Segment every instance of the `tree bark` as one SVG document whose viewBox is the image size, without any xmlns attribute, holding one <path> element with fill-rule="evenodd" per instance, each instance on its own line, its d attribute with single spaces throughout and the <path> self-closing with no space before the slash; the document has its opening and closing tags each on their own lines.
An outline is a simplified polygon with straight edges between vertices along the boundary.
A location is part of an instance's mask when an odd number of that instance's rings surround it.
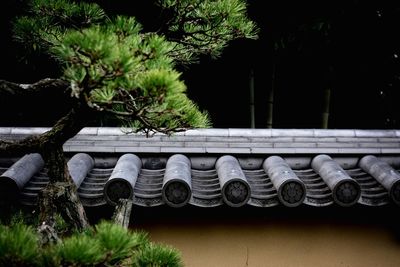
<svg viewBox="0 0 400 267">
<path fill-rule="evenodd" d="M 78 108 L 71 110 L 69 114 L 62 118 L 56 123 L 51 130 L 43 134 L 42 137 L 45 141 L 41 144 L 40 151 L 45 161 L 50 182 L 42 192 L 39 197 L 40 217 L 41 225 L 46 225 L 50 228 L 54 229 L 55 223 L 55 216 L 58 212 L 71 227 L 80 231 L 88 227 L 89 225 L 84 208 L 77 193 L 77 188 L 72 179 L 69 173 L 62 146 L 70 138 L 76 135 L 82 129 L 85 122 L 83 118 L 87 118 L 89 110 Z"/>
<path fill-rule="evenodd" d="M 38 94 L 45 94 L 57 92 L 61 96 L 65 96 L 70 94 L 69 85 L 67 81 L 60 79 L 54 79 L 46 78 L 48 79 L 43 79 L 33 84 L 20 84 L 7 81 L 3 80 L 0 80 L 0 99 L 6 99 L 10 97 L 27 97 Z"/>
<path fill-rule="evenodd" d="M 63 218 L 68 223 L 75 229 L 82 230 L 88 227 L 88 223 L 82 203 L 81 203 L 77 194 L 77 188 L 69 174 L 67 165 L 62 148 L 62 146 L 58 146 L 43 152 L 43 154 L 50 179 L 50 182 L 41 193 L 39 197 L 40 218 L 40 222 L 43 226 L 44 223 L 50 226 L 54 227 L 55 223 L 55 216 L 58 212 Z"/>
<path fill-rule="evenodd" d="M 0 154 L 19 154 L 37 152 L 43 156 L 48 172 L 50 182 L 46 187 L 39 195 L 40 221 L 39 232 L 41 233 L 43 242 L 50 242 L 58 239 L 54 230 L 55 224 L 55 214 L 59 213 L 70 226 L 78 230 L 82 230 L 89 226 L 84 209 L 77 194 L 77 189 L 69 173 L 63 151 L 63 144 L 78 133 L 93 116 L 93 111 L 81 100 L 77 99 L 68 114 L 58 120 L 51 130 L 39 135 L 28 137 L 22 140 L 14 141 L 10 141 L 0 140 Z M 66 88 L 66 84 L 60 80 L 44 80 L 32 85 L 25 85 L 23 86 L 3 81 L 0 81 L 0 92 L 19 93 L 23 94 L 25 89 L 29 88 L 35 91 L 46 90 L 42 88 Z"/>
<path fill-rule="evenodd" d="M 115 209 L 112 220 L 113 220 L 115 224 L 117 224 L 125 228 L 128 228 L 130 220 L 130 216 L 131 214 L 133 201 L 129 199 L 120 199 L 118 204 L 115 208 Z"/>
</svg>

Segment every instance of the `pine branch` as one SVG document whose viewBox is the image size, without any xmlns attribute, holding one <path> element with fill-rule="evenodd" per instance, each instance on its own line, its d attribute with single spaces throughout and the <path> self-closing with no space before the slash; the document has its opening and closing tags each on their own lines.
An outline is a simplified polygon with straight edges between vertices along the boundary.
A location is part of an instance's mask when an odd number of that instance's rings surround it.
<svg viewBox="0 0 400 267">
<path fill-rule="evenodd" d="M 11 141 L 5 140 L 1 140 L 0 138 L 0 154 L 3 155 L 12 155 L 30 153 L 36 152 L 39 150 L 41 143 L 39 136 L 30 136 L 22 140 L 9 140 Z"/>
<path fill-rule="evenodd" d="M 60 92 L 60 96 L 63 95 L 68 95 L 70 90 L 68 82 L 64 80 L 60 79 L 54 79 L 46 78 L 48 79 L 43 79 L 33 84 L 19 84 L 3 80 L 0 80 L 0 98 L 5 99 L 8 97 L 28 97 L 40 93 L 42 94 L 53 93 L 56 91 Z"/>
<path fill-rule="evenodd" d="M 11 155 L 36 152 L 41 153 L 51 150 L 55 147 L 61 146 L 69 139 L 76 135 L 86 124 L 93 116 L 93 111 L 79 103 L 76 107 L 71 109 L 68 114 L 67 114 L 56 122 L 54 126 L 48 131 L 38 135 L 29 136 L 21 140 L 0 140 L 0 154 L 5 155 Z"/>
</svg>

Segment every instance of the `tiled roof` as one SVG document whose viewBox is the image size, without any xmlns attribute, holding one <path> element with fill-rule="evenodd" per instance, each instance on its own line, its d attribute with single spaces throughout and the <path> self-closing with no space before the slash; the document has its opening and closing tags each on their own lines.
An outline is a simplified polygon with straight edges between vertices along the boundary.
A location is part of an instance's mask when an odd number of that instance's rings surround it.
<svg viewBox="0 0 400 267">
<path fill-rule="evenodd" d="M 164 204 L 174 207 L 189 205 L 208 207 L 227 205 L 234 207 L 245 205 L 264 207 L 282 205 L 293 207 L 300 205 L 321 206 L 336 205 L 345 206 L 360 205 L 377 206 L 400 202 L 400 174 L 396 171 L 400 166 L 400 130 L 364 130 L 270 129 L 212 129 L 190 130 L 169 136 L 158 134 L 150 138 L 139 134 L 126 134 L 117 128 L 85 128 L 78 135 L 67 142 L 64 147 L 71 175 L 79 188 L 78 193 L 85 206 L 97 206 L 115 203 L 120 198 L 132 198 L 135 205 L 151 207 Z M 0 158 L 0 195 L 13 192 L 23 204 L 35 205 L 37 194 L 48 182 L 43 160 L 38 153 L 14 158 Z M 0 128 L 0 138 L 17 139 L 30 135 L 44 132 L 47 128 Z"/>
<path fill-rule="evenodd" d="M 93 129 L 89 127 L 82 130 L 78 135 L 66 142 L 64 148 L 66 152 L 145 153 L 161 153 L 240 154 L 317 154 L 321 153 L 348 154 L 400 154 L 400 130 L 332 130 L 310 129 L 196 129 L 176 133 L 171 136 L 157 134 L 150 138 L 142 134 L 127 134 L 119 128 L 102 127 Z M 0 138 L 20 138 L 45 131 L 49 128 L 0 128 Z"/>
</svg>

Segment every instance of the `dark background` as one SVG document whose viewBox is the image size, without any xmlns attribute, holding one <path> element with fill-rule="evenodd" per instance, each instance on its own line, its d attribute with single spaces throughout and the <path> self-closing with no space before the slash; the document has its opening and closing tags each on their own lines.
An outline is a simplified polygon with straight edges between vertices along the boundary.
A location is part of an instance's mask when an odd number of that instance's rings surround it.
<svg viewBox="0 0 400 267">
<path fill-rule="evenodd" d="M 267 95 L 272 85 L 272 73 L 275 66 L 275 83 L 274 128 L 320 128 L 323 92 L 326 87 L 332 88 L 329 128 L 343 128 L 378 129 L 398 128 L 400 124 L 399 90 L 400 86 L 400 3 L 386 1 L 266 1 L 248 0 L 249 17 L 258 24 L 260 31 L 258 40 L 234 40 L 220 58 L 214 60 L 204 56 L 200 58 L 200 62 L 183 71 L 183 79 L 187 85 L 189 97 L 195 101 L 201 109 L 209 111 L 214 127 L 225 128 L 250 127 L 249 96 L 249 71 L 254 70 L 256 119 L 256 128 L 266 128 L 267 111 L 266 107 Z M 20 59 L 17 45 L 12 41 L 11 22 L 17 15 L 23 14 L 25 1 L 2 1 L 1 16 L 1 26 L 2 54 L 0 78 L 20 83 L 30 83 L 46 77 L 56 77 L 58 73 L 44 62 L 26 65 Z M 49 126 L 57 117 L 61 105 L 43 98 L 22 100 L 14 104 L 0 98 L 0 126 Z M 110 14 L 122 14 L 135 15 L 148 31 L 154 27 L 154 15 L 148 15 L 155 10 L 148 0 L 135 1 L 135 7 L 128 1 L 104 1 L 97 1 Z"/>
</svg>

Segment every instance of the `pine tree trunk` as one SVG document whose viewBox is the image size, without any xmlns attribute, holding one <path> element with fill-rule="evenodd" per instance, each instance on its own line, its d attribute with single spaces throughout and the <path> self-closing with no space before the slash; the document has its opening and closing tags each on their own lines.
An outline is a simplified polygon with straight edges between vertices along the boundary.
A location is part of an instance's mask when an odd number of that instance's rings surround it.
<svg viewBox="0 0 400 267">
<path fill-rule="evenodd" d="M 51 130 L 39 135 L 31 136 L 22 140 L 12 141 L 0 140 L 0 153 L 40 153 L 44 159 L 48 173 L 49 179 L 49 184 L 39 193 L 40 224 L 38 228 L 43 244 L 59 240 L 55 231 L 55 217 L 57 213 L 61 215 L 67 224 L 72 228 L 78 230 L 83 230 L 89 226 L 85 211 L 77 193 L 77 188 L 70 176 L 64 154 L 63 149 L 63 145 L 66 141 L 74 136 L 93 118 L 94 112 L 82 99 L 76 99 L 70 111 L 65 116 L 58 120 Z M 43 80 L 31 85 L 20 85 L 0 80 L 0 96 L 2 93 L 19 94 L 34 93 L 52 89 L 64 91 L 66 87 L 65 81 L 57 80 Z"/>
<path fill-rule="evenodd" d="M 47 228 L 46 232 L 42 233 L 42 243 L 50 242 L 53 241 L 51 236 L 57 236 L 54 230 L 55 226 L 55 218 L 56 214 L 60 214 L 67 223 L 69 223 L 72 228 L 79 230 L 83 230 L 89 226 L 83 206 L 77 194 L 77 188 L 69 174 L 63 151 L 62 146 L 57 146 L 53 147 L 50 147 L 43 152 L 44 157 L 50 180 L 49 184 L 42 191 L 39 196 L 40 220 L 39 233 L 41 228 Z"/>
</svg>

